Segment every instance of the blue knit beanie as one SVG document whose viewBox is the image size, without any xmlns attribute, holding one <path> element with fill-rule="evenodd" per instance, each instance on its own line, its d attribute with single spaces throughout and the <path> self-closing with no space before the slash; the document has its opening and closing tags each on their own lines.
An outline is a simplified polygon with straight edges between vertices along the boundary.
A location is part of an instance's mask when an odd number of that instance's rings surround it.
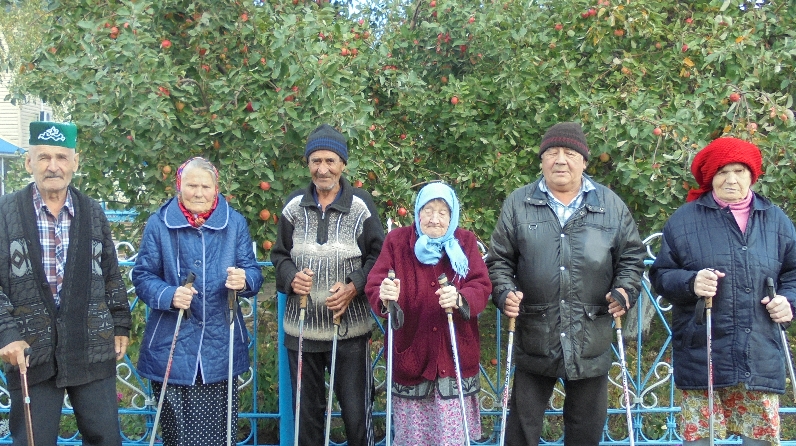
<svg viewBox="0 0 796 446">
<path fill-rule="evenodd" d="M 308 160 L 311 153 L 318 150 L 329 150 L 338 154 L 347 165 L 348 155 L 348 150 L 345 137 L 330 125 L 324 124 L 315 129 L 309 136 L 307 142 L 304 156 Z"/>
</svg>

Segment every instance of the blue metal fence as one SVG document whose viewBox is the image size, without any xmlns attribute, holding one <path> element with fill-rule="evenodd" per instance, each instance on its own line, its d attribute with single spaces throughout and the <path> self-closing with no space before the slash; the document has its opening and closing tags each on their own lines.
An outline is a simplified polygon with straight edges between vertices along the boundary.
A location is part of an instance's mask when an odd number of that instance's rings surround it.
<svg viewBox="0 0 796 446">
<path fill-rule="evenodd" d="M 669 445 L 682 443 L 677 433 L 677 424 L 679 409 L 672 374 L 671 351 L 671 333 L 668 322 L 669 306 L 652 292 L 645 273 L 642 292 L 624 327 L 632 336 L 625 339 L 634 429 L 632 435 L 635 443 L 641 445 Z M 275 319 L 279 324 L 277 339 L 278 357 L 278 388 L 261 388 L 258 379 L 263 365 L 257 360 L 265 347 L 268 339 L 260 339 L 264 332 L 258 307 L 264 303 L 255 299 L 241 299 L 241 304 L 250 333 L 252 365 L 251 370 L 238 379 L 241 397 L 252 398 L 241 403 L 248 409 L 239 412 L 239 432 L 243 435 L 238 444 L 255 445 L 293 445 L 293 408 L 289 370 L 281 326 L 286 296 L 279 294 L 275 296 L 264 296 L 266 300 L 275 298 L 277 311 Z M 478 445 L 497 445 L 500 428 L 505 362 L 502 324 L 507 320 L 492 306 L 480 317 L 483 337 L 485 324 L 494 324 L 496 336 L 482 339 L 482 349 L 487 350 L 487 343 L 494 343 L 494 359 L 481 361 L 482 390 L 480 398 L 484 438 L 472 442 Z M 123 440 L 125 446 L 148 444 L 158 396 L 153 394 L 149 382 L 138 375 L 130 358 L 126 356 L 117 366 L 117 372 Z M 621 393 L 621 370 L 617 356 L 610 373 L 609 409 L 602 445 L 630 445 Z M 563 445 L 561 422 L 564 391 L 560 384 L 555 389 L 546 414 L 547 430 L 541 444 Z M 377 317 L 372 352 L 376 387 L 384 390 L 385 362 L 381 343 L 384 327 Z M 5 376 L 0 374 L 0 444 L 11 444 L 7 422 L 10 403 Z M 261 411 L 258 395 L 275 391 L 278 395 L 278 410 L 274 412 Z M 121 267 L 129 273 L 136 257 L 131 244 L 121 243 L 118 250 L 128 254 L 120 259 Z M 381 423 L 385 415 L 383 394 L 375 403 L 374 416 Z M 262 429 L 258 421 L 269 420 L 279 429 L 269 428 L 270 442 L 264 442 Z M 131 287 L 129 291 L 131 309 L 147 312 Z M 59 440 L 59 445 L 80 445 L 81 441 L 76 433 Z M 796 407 L 786 406 L 779 409 L 785 419 L 796 412 Z M 74 414 L 66 398 L 62 414 Z M 740 440 L 733 437 L 716 444 L 739 444 Z M 783 439 L 782 445 L 796 446 L 796 438 Z M 262 268 L 272 268 L 271 262 L 261 262 Z M 644 242 L 649 245 L 655 238 L 654 234 Z M 339 419 L 339 409 L 334 409 L 333 417 Z M 647 265 L 652 263 L 652 250 L 648 249 L 650 256 Z M 275 303 L 271 301 L 266 303 L 270 309 Z"/>
</svg>

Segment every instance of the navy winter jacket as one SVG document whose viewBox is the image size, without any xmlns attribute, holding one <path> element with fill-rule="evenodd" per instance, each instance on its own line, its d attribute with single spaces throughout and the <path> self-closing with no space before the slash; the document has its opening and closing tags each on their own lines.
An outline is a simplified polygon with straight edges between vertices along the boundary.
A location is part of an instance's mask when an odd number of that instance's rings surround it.
<svg viewBox="0 0 796 446">
<path fill-rule="evenodd" d="M 706 389 L 708 382 L 706 342 L 707 336 L 706 325 L 698 325 L 695 316 L 695 306 L 699 299 L 693 292 L 693 280 L 699 270 L 712 267 L 726 274 L 719 282 L 712 308 L 712 352 L 714 387 L 727 387 L 743 383 L 751 390 L 781 393 L 785 391 L 785 356 L 778 325 L 773 322 L 761 300 L 766 296 L 765 279 L 770 276 L 775 280 L 777 294 L 785 296 L 793 307 L 796 302 L 796 232 L 792 223 L 782 210 L 756 193 L 745 233 L 741 232 L 729 208 L 720 208 L 710 193 L 705 193 L 699 199 L 681 206 L 665 224 L 661 249 L 650 271 L 650 276 L 655 290 L 672 303 L 673 361 L 675 384 L 682 389 Z"/>
<path fill-rule="evenodd" d="M 168 384 L 193 385 L 200 366 L 204 383 L 210 384 L 227 380 L 230 330 L 228 323 L 228 290 L 225 286 L 228 267 L 233 266 L 246 270 L 246 288 L 237 295 L 241 297 L 255 297 L 263 282 L 262 272 L 255 259 L 251 237 L 244 217 L 229 206 L 220 194 L 217 207 L 201 228 L 193 228 L 180 210 L 176 197 L 168 201 L 147 221 L 132 277 L 138 296 L 152 309 L 147 322 L 137 367 L 140 375 L 162 383 L 179 312 L 170 306 L 174 293 L 191 271 L 197 276 L 193 285 L 198 292 L 192 299 L 190 319 L 183 316 Z M 237 308 L 234 328 L 233 375 L 240 375 L 249 369 L 248 334 L 243 323 L 242 312 Z"/>
</svg>

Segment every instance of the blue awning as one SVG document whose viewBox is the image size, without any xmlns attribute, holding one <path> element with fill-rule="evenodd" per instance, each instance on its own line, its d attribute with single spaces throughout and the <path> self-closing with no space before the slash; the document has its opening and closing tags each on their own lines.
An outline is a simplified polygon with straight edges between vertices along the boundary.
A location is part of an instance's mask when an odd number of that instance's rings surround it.
<svg viewBox="0 0 796 446">
<path fill-rule="evenodd" d="M 24 152 L 24 149 L 20 148 L 13 144 L 8 142 L 1 138 L 0 139 L 0 156 L 13 156 L 18 155 Z"/>
</svg>

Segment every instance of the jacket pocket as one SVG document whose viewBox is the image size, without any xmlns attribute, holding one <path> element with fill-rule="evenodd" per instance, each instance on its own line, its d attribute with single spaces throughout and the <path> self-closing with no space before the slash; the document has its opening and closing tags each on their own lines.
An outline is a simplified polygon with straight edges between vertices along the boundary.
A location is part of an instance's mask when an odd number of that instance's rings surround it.
<svg viewBox="0 0 796 446">
<path fill-rule="evenodd" d="M 523 352 L 529 355 L 542 356 L 547 356 L 550 350 L 550 344 L 549 339 L 551 319 L 549 315 L 550 304 L 536 304 L 534 305 L 521 305 L 518 320 L 518 324 L 521 329 L 518 332 L 518 340 Z"/>
<path fill-rule="evenodd" d="M 396 351 L 394 359 L 393 366 L 400 371 L 401 374 L 408 378 L 414 378 L 421 377 L 423 372 L 426 370 L 428 363 L 426 354 L 420 351 L 426 349 L 426 346 L 417 346 L 413 344 L 403 351 Z"/>
<path fill-rule="evenodd" d="M 581 356 L 585 358 L 591 358 L 599 356 L 605 353 L 610 347 L 612 340 L 612 329 L 611 322 L 612 318 L 607 305 L 584 305 L 583 310 L 583 328 L 580 332 L 580 338 L 582 347 Z"/>
</svg>

